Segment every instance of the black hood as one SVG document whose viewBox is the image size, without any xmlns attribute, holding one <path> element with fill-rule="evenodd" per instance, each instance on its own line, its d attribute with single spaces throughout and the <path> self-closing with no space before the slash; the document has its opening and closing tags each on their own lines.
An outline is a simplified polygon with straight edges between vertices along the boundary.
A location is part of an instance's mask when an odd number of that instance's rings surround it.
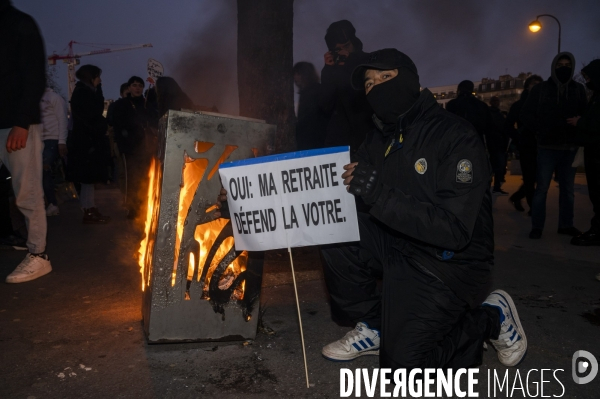
<svg viewBox="0 0 600 399">
<path fill-rule="evenodd" d="M 587 75 L 591 81 L 597 84 L 600 84 L 600 59 L 595 59 L 585 66 L 581 71 Z"/>
<path fill-rule="evenodd" d="M 551 66 L 551 78 L 554 82 L 559 88 L 560 90 L 571 82 L 573 76 L 573 72 L 575 67 L 575 59 L 572 53 L 568 52 L 561 52 L 556 55 L 553 60 Z M 560 81 L 556 75 L 555 65 L 559 59 L 564 57 L 568 57 L 570 59 L 572 67 L 571 68 L 571 75 L 569 79 L 564 83 Z"/>
<path fill-rule="evenodd" d="M 329 50 L 334 50 L 336 44 L 342 44 L 351 41 L 355 51 L 362 52 L 363 44 L 356 36 L 356 30 L 350 21 L 346 20 L 341 20 L 331 24 L 328 28 L 325 37 L 326 44 Z"/>
</svg>

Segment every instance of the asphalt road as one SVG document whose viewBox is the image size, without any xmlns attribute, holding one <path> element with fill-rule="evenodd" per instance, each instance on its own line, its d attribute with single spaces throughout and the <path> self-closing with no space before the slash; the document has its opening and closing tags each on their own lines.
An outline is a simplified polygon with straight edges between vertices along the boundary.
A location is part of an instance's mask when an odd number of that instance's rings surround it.
<svg viewBox="0 0 600 399">
<path fill-rule="evenodd" d="M 376 357 L 364 357 L 350 363 L 333 363 L 321 358 L 320 351 L 322 346 L 344 335 L 348 329 L 331 322 L 318 253 L 313 247 L 294 251 L 311 386 L 306 389 L 299 330 L 286 252 L 271 252 L 267 256 L 261 301 L 263 308 L 262 322 L 275 333 L 261 330 L 251 344 L 183 344 L 147 345 L 142 328 L 140 275 L 133 255 L 139 238 L 120 209 L 118 190 L 98 190 L 98 205 L 114 219 L 106 226 L 83 226 L 77 201 L 61 204 L 61 215 L 49 219 L 48 250 L 54 270 L 48 275 L 32 282 L 14 285 L 0 284 L 0 398 L 202 398 L 339 397 L 341 367 L 374 369 L 378 365 Z M 556 235 L 558 192 L 553 183 L 549 196 L 547 228 L 541 241 L 529 240 L 530 220 L 525 214 L 514 212 L 506 197 L 497 197 L 494 206 L 496 241 L 496 263 L 493 284 L 508 291 L 515 299 L 529 342 L 528 356 L 519 367 L 508 371 L 508 381 L 514 397 L 533 397 L 543 378 L 544 394 L 572 398 L 600 398 L 600 376 L 587 385 L 576 385 L 571 377 L 571 357 L 576 350 L 587 350 L 600 359 L 600 282 L 593 277 L 600 272 L 600 247 L 579 248 L 569 245 L 569 237 Z M 488 393 L 488 370 L 504 378 L 506 369 L 497 361 L 495 352 L 489 348 L 478 376 L 480 397 L 510 397 L 506 390 Z M 578 175 L 576 189 L 576 227 L 588 229 L 591 210 L 583 176 Z M 24 256 L 26 252 L 3 250 L 0 254 L 0 278 L 4 279 Z M 508 176 L 504 188 L 512 193 L 518 187 L 519 177 Z M 553 369 L 542 377 L 540 369 Z"/>
</svg>

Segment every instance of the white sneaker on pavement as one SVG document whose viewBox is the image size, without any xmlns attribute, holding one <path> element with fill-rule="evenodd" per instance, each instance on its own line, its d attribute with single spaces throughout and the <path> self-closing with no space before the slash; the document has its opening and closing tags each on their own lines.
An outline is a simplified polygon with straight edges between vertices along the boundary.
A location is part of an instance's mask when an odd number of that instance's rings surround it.
<svg viewBox="0 0 600 399">
<path fill-rule="evenodd" d="M 55 216 L 60 214 L 60 212 L 58 206 L 55 205 L 50 203 L 47 208 L 46 211 L 46 216 Z"/>
<path fill-rule="evenodd" d="M 322 350 L 322 354 L 326 359 L 334 361 L 348 361 L 364 355 L 379 355 L 380 339 L 380 335 L 379 331 L 372 329 L 365 323 L 359 322 L 353 330 L 349 332 L 341 339 L 325 346 Z"/>
<path fill-rule="evenodd" d="M 10 275 L 7 276 L 6 283 L 20 283 L 34 280 L 51 272 L 52 270 L 51 264 L 46 254 L 36 255 L 28 253 L 25 258 Z"/>
<path fill-rule="evenodd" d="M 500 318 L 501 326 L 498 340 L 489 340 L 497 351 L 498 359 L 503 365 L 511 367 L 519 364 L 525 356 L 527 351 L 527 339 L 522 326 L 514 303 L 509 294 L 502 290 L 494 290 L 487 298 L 483 304 L 485 306 L 491 306 L 497 308 L 500 312 Z"/>
</svg>

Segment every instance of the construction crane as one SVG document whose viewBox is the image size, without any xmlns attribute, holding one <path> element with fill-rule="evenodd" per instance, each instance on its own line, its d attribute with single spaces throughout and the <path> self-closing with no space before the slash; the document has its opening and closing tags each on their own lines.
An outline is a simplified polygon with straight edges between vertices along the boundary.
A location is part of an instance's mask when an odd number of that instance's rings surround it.
<svg viewBox="0 0 600 399">
<path fill-rule="evenodd" d="M 57 60 L 63 60 L 64 63 L 68 64 L 68 96 L 69 100 L 74 89 L 76 79 L 75 76 L 75 67 L 80 64 L 80 57 L 114 52 L 131 50 L 150 47 L 153 47 L 152 44 L 124 45 L 126 47 L 116 48 L 112 48 L 100 47 L 103 46 L 119 46 L 117 45 L 97 44 L 76 42 L 71 40 L 68 44 L 68 53 L 65 55 L 54 54 L 48 57 L 48 64 L 52 66 L 56 64 Z M 74 43 L 75 44 L 93 47 L 97 47 L 99 49 L 81 53 L 74 53 L 73 48 Z"/>
</svg>

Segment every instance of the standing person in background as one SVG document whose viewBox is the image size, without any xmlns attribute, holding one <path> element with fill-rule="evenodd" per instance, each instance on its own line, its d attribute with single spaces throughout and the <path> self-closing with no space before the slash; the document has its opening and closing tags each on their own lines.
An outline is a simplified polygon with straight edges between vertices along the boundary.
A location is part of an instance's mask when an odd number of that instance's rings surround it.
<svg viewBox="0 0 600 399">
<path fill-rule="evenodd" d="M 482 141 L 485 141 L 484 137 L 489 133 L 492 128 L 492 119 L 489 107 L 482 101 L 476 98 L 473 93 L 474 89 L 474 83 L 469 80 L 463 80 L 457 87 L 457 97 L 447 103 L 446 110 L 470 122 L 476 130 Z"/>
<path fill-rule="evenodd" d="M 41 112 L 43 129 L 42 138 L 44 143 L 43 158 L 43 183 L 44 193 L 47 203 L 46 216 L 54 216 L 59 214 L 59 210 L 55 193 L 54 181 L 52 175 L 52 168 L 54 164 L 59 158 L 67 156 L 67 147 L 66 143 L 68 134 L 67 127 L 67 106 L 65 100 L 50 88 L 47 87 L 41 102 Z"/>
<path fill-rule="evenodd" d="M 572 238 L 571 244 L 581 246 L 596 246 L 600 245 L 600 59 L 596 59 L 583 68 L 581 72 L 586 81 L 586 85 L 593 93 L 585 112 L 580 116 L 573 117 L 567 120 L 569 124 L 577 128 L 577 138 L 581 140 L 585 145 L 584 150 L 584 157 L 586 176 L 589 193 L 589 198 L 593 206 L 594 216 L 591 221 L 591 228 L 584 233 Z M 596 277 L 600 279 L 600 274 Z"/>
<path fill-rule="evenodd" d="M 113 115 L 114 117 L 114 111 L 116 104 L 128 95 L 129 91 L 129 86 L 127 82 L 120 85 L 120 92 L 119 99 L 118 99 L 110 104 L 107 110 L 107 114 L 106 117 L 108 125 L 112 127 L 114 124 Z"/>
<path fill-rule="evenodd" d="M 196 107 L 193 102 L 174 79 L 166 76 L 162 76 L 157 79 L 155 87 L 156 93 L 158 118 L 162 117 L 170 109 L 177 110 L 202 108 L 202 110 L 212 111 L 213 110 L 205 107 Z"/>
<path fill-rule="evenodd" d="M 126 192 L 125 181 L 125 173 L 121 155 L 116 142 L 113 115 L 114 117 L 114 110 L 118 102 L 123 100 L 127 95 L 129 91 L 127 82 L 120 85 L 120 95 L 118 99 L 109 104 L 106 115 L 107 122 L 109 126 L 109 139 L 111 151 L 111 174 L 110 179 L 112 182 L 117 181 L 123 194 Z"/>
<path fill-rule="evenodd" d="M 508 138 L 505 132 L 505 118 L 500 109 L 500 100 L 497 96 L 493 96 L 490 100 L 490 110 L 492 118 L 492 122 L 491 129 L 486 137 L 486 141 L 488 148 L 491 163 L 494 175 L 494 181 L 492 193 L 499 195 L 509 195 L 506 191 L 502 190 L 502 185 L 505 180 L 507 161 Z"/>
<path fill-rule="evenodd" d="M 104 99 L 101 86 L 101 69 L 96 66 L 87 64 L 80 67 L 76 72 L 77 82 L 71 98 L 71 106 L 73 122 L 73 129 L 67 140 L 68 151 L 67 176 L 72 182 L 81 183 L 80 200 L 84 213 L 82 223 L 87 224 L 106 224 L 111 218 L 101 214 L 95 205 L 95 183 L 105 183 L 108 179 L 110 163 L 110 146 L 107 134 L 107 122 L 103 115 L 104 107 Z"/>
<path fill-rule="evenodd" d="M 6 279 L 6 283 L 20 283 L 36 279 L 51 272 L 52 268 L 46 250 L 47 223 L 44 205 L 42 179 L 42 153 L 43 149 L 40 107 L 40 102 L 46 86 L 45 71 L 46 61 L 43 40 L 36 23 L 30 16 L 14 8 L 8 0 L 0 0 L 0 53 L 2 57 L 0 64 L 0 140 L 0 163 L 6 166 L 12 177 L 11 181 L 16 200 L 16 205 L 25 218 L 28 229 L 27 247 L 28 253 L 25 258 Z"/>
<path fill-rule="evenodd" d="M 320 101 L 321 108 L 327 115 L 331 115 L 328 125 L 324 145 L 327 147 L 345 145 L 349 145 L 352 152 L 356 151 L 370 130 L 374 128 L 372 117 L 373 113 L 364 93 L 354 91 L 350 84 L 350 79 L 353 69 L 361 62 L 364 55 L 362 42 L 356 36 L 356 31 L 351 22 L 344 19 L 331 24 L 327 30 L 325 40 L 329 50 L 324 56 L 325 64 L 321 73 L 321 81 L 322 93 Z"/>
<path fill-rule="evenodd" d="M 582 233 L 573 226 L 574 212 L 574 182 L 576 170 L 572 165 L 577 151 L 577 146 L 571 143 L 577 129 L 567 123 L 567 119 L 582 114 L 587 102 L 585 88 L 579 83 L 572 80 L 575 63 L 574 56 L 566 51 L 555 55 L 551 65 L 551 75 L 549 79 L 533 87 L 521 111 L 521 119 L 525 127 L 535 132 L 538 140 L 536 187 L 532 204 L 532 229 L 529 236 L 532 239 L 540 239 L 545 224 L 546 212 L 546 200 L 553 173 L 556 171 L 559 183 L 559 211 L 558 234 L 576 236 Z"/>
<path fill-rule="evenodd" d="M 530 209 L 528 213 L 531 216 L 532 201 L 535 188 L 537 153 L 537 143 L 534 132 L 526 128 L 523 124 L 520 118 L 520 112 L 533 86 L 544 81 L 539 75 L 532 75 L 525 80 L 524 84 L 524 88 L 519 100 L 512 104 L 506 120 L 506 127 L 509 132 L 512 132 L 512 138 L 516 141 L 519 152 L 519 158 L 522 174 L 523 183 L 517 192 L 511 195 L 509 199 L 517 211 L 522 212 L 525 210 L 520 201 L 525 198 Z M 517 128 L 515 130 L 515 123 Z"/>
<path fill-rule="evenodd" d="M 156 98 L 157 118 L 159 119 L 166 114 L 169 109 L 176 110 L 184 110 L 182 109 L 210 112 L 219 112 L 216 106 L 209 107 L 207 106 L 196 105 L 173 78 L 165 76 L 161 76 L 156 81 L 155 88 Z"/>
<path fill-rule="evenodd" d="M 149 154 L 152 150 L 148 135 L 148 128 L 150 120 L 150 115 L 146 108 L 146 102 L 143 96 L 144 88 L 144 80 L 137 76 L 132 76 L 128 81 L 128 88 L 129 92 L 126 97 L 115 103 L 113 118 L 115 137 L 119 150 L 123 157 L 126 176 L 126 205 L 129 219 L 135 219 L 141 210 L 146 194 L 144 187 L 150 162 Z"/>
<path fill-rule="evenodd" d="M 293 66 L 294 74 L 294 81 L 299 90 L 299 95 L 297 119 L 296 130 L 296 138 L 297 150 L 303 150 L 314 149 L 323 147 L 328 120 L 327 116 L 319 106 L 319 100 L 321 93 L 321 86 L 319 82 L 319 77 L 313 64 L 306 62 L 298 62 Z"/>
</svg>

